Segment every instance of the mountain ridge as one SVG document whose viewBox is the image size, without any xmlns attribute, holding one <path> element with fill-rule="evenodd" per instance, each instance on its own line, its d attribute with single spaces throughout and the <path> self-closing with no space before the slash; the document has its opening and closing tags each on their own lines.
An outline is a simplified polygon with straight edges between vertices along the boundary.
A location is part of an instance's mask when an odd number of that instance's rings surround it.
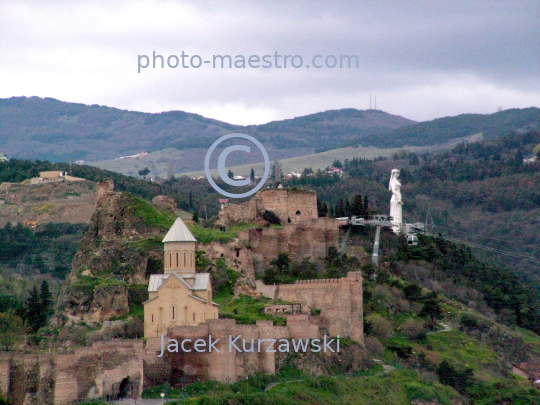
<svg viewBox="0 0 540 405">
<path fill-rule="evenodd" d="M 182 111 L 169 111 L 155 114 L 123 110 L 112 107 L 63 102 L 52 98 L 26 97 L 13 97 L 9 99 L 0 99 L 0 147 L 3 153 L 15 158 L 57 161 L 85 160 L 89 161 L 106 160 L 145 151 L 150 152 L 172 147 L 181 150 L 208 148 L 219 136 L 234 131 L 241 131 L 256 136 L 265 146 L 273 158 L 283 158 L 312 153 L 315 149 L 314 145 L 330 148 L 336 143 L 361 135 L 366 136 L 393 129 L 414 122 L 405 118 L 378 111 L 363 111 L 351 109 L 335 110 L 254 126 L 235 125 Z"/>
</svg>

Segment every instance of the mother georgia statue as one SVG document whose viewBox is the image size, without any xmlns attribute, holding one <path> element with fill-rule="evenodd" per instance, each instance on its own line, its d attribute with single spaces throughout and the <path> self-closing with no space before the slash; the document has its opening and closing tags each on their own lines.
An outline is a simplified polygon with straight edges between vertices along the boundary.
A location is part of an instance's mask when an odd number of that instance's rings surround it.
<svg viewBox="0 0 540 405">
<path fill-rule="evenodd" d="M 401 229 L 402 222 L 402 204 L 403 206 L 402 198 L 400 190 L 401 184 L 398 179 L 400 171 L 397 169 L 392 169 L 391 176 L 389 185 L 389 189 L 392 193 L 392 197 L 390 203 L 390 215 L 392 218 L 393 230 L 395 233 L 399 233 Z"/>
</svg>

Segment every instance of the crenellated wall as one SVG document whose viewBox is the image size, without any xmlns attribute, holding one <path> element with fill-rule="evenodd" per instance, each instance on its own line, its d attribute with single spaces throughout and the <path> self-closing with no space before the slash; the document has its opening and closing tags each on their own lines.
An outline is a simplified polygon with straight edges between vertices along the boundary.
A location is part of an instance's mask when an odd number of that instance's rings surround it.
<svg viewBox="0 0 540 405">
<path fill-rule="evenodd" d="M 295 284 L 287 284 L 268 286 L 258 279 L 256 283 L 257 292 L 266 297 L 291 302 L 298 302 L 304 305 L 321 310 L 321 316 L 328 324 L 330 335 L 339 335 L 343 337 L 348 337 L 363 344 L 363 296 L 362 277 L 360 272 L 349 272 L 347 276 L 339 279 L 298 280 Z"/>
</svg>

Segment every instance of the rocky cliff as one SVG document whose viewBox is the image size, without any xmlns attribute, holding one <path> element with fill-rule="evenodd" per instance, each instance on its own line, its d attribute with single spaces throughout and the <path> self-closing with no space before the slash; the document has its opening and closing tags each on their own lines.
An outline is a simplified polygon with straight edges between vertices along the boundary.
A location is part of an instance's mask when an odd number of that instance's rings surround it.
<svg viewBox="0 0 540 405">
<path fill-rule="evenodd" d="M 160 209 L 144 200 L 126 193 L 115 192 L 113 184 L 109 182 L 98 185 L 96 207 L 91 219 L 89 230 L 82 241 L 73 262 L 71 272 L 63 286 L 56 310 L 56 322 L 61 325 L 67 322 L 89 321 L 98 323 L 129 313 L 131 304 L 137 305 L 144 298 L 149 274 L 162 272 L 162 248 L 161 239 L 174 221 L 174 214 L 167 210 L 172 204 Z"/>
</svg>

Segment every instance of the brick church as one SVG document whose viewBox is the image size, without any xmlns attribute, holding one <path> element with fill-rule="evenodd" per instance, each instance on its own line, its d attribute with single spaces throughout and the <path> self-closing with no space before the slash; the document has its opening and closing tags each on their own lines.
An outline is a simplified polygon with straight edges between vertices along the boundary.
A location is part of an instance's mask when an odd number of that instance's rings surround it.
<svg viewBox="0 0 540 405">
<path fill-rule="evenodd" d="M 169 328 L 179 326 L 196 326 L 209 320 L 218 318 L 218 305 L 212 301 L 212 287 L 209 273 L 196 273 L 195 257 L 195 249 L 196 239 L 181 219 L 177 219 L 163 240 L 164 246 L 164 274 L 154 274 L 150 276 L 148 289 L 149 298 L 144 304 L 144 334 L 145 338 L 167 336 Z"/>
</svg>

